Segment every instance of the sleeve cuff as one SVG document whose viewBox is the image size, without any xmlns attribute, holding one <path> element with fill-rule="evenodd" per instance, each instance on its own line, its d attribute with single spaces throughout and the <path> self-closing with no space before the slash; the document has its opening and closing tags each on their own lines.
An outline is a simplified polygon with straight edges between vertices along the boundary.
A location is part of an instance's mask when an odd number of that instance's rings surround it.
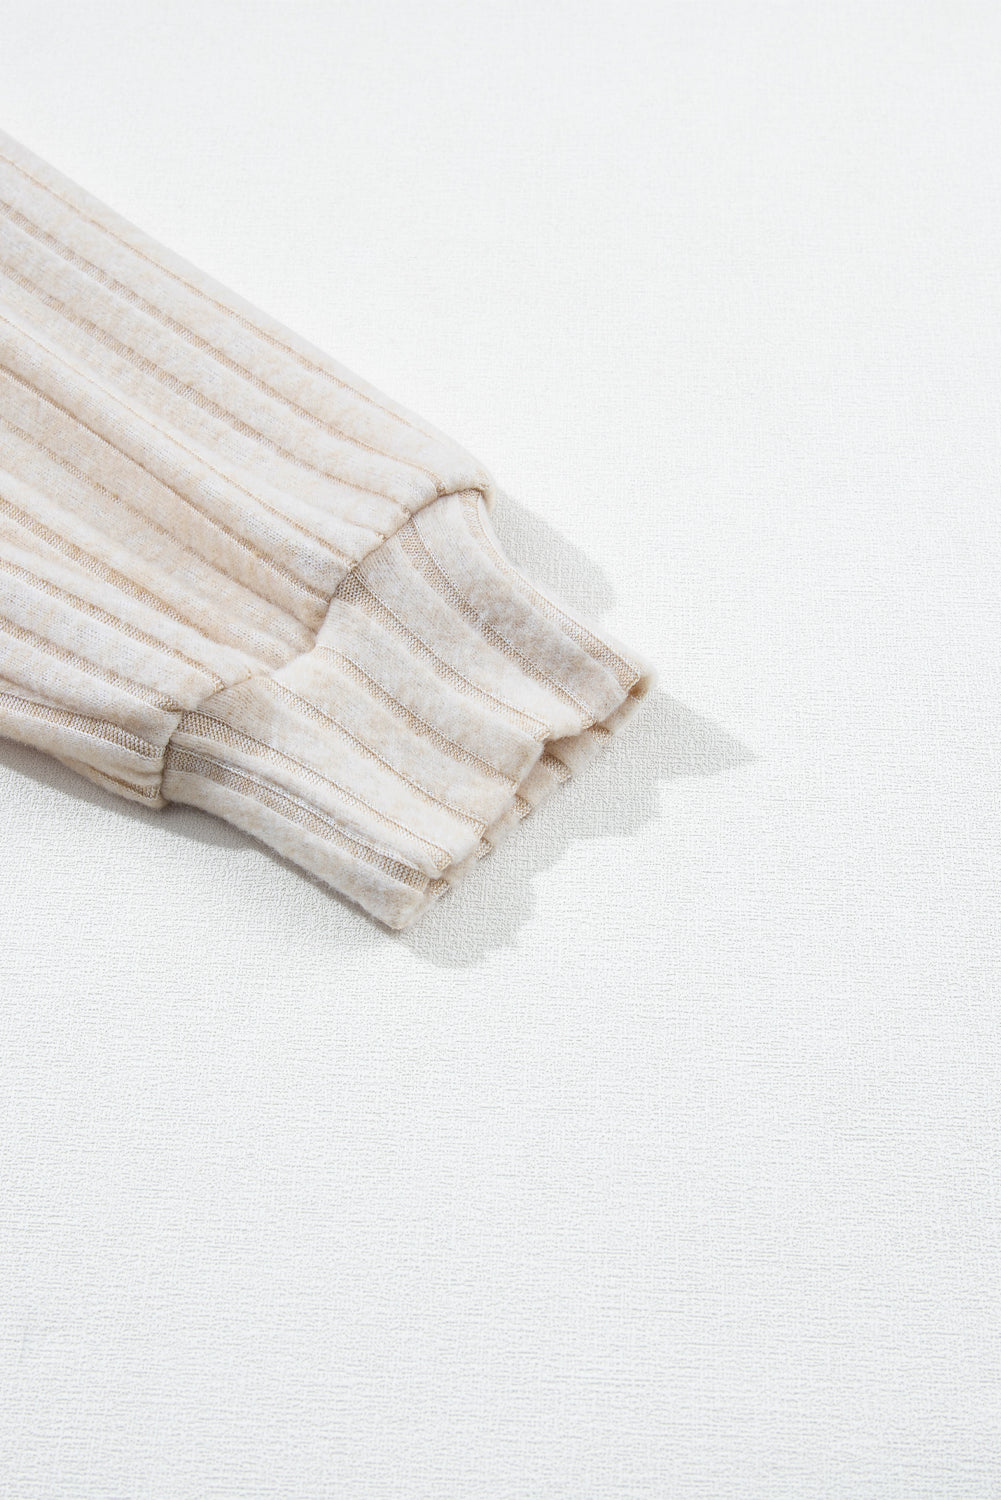
<svg viewBox="0 0 1001 1500">
<path fill-rule="evenodd" d="M 391 929 L 409 926 L 554 789 L 580 768 L 623 724 L 652 684 L 652 670 L 603 632 L 580 621 L 527 580 L 503 553 L 479 491 L 465 491 L 430 502 L 348 574 L 332 600 L 313 648 L 271 674 L 251 677 L 182 714 L 167 747 L 162 793 L 165 800 L 198 806 L 237 825 L 348 897 Z"/>
</svg>

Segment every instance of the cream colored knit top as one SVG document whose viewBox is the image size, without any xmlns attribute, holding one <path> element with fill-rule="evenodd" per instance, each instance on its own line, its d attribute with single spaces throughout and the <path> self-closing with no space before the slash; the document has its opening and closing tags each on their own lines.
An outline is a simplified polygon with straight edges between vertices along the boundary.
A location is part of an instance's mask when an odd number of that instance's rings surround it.
<svg viewBox="0 0 1001 1500">
<path fill-rule="evenodd" d="M 649 686 L 650 670 L 594 624 L 586 624 L 531 583 L 504 555 L 490 524 L 492 481 L 480 465 L 447 437 L 158 244 L 12 140 L 0 134 L 0 734 L 40 748 L 107 789 L 153 808 L 185 802 L 223 817 L 287 856 L 392 928 L 406 927 L 617 729 Z"/>
</svg>

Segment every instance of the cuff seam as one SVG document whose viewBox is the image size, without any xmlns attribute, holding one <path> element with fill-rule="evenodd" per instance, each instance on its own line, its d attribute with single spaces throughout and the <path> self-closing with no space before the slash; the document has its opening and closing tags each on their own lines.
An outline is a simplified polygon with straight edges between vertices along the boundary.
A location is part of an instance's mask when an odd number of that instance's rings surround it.
<svg viewBox="0 0 1001 1500">
<path fill-rule="evenodd" d="M 181 714 L 163 752 L 163 799 L 191 803 L 234 822 L 356 902 L 391 928 L 407 926 L 607 741 L 644 695 L 653 675 L 550 599 L 507 559 L 487 520 L 483 494 L 466 489 L 433 500 L 349 572 L 333 595 L 312 647 L 276 669 L 250 675 Z"/>
</svg>

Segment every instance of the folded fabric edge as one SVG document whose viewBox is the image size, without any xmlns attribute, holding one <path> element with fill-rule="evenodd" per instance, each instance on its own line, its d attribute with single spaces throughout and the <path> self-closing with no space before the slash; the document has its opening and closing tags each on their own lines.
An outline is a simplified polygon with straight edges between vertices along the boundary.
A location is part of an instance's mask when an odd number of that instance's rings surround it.
<svg viewBox="0 0 1001 1500">
<path fill-rule="evenodd" d="M 347 576 L 331 602 L 313 647 L 276 671 L 226 687 L 180 717 L 164 754 L 162 797 L 221 815 L 320 879 L 392 930 L 409 927 L 568 778 L 577 773 L 628 721 L 654 681 L 654 670 L 600 627 L 579 618 L 529 580 L 507 556 L 492 527 L 483 493 L 471 490 L 441 497 L 427 505 Z"/>
</svg>

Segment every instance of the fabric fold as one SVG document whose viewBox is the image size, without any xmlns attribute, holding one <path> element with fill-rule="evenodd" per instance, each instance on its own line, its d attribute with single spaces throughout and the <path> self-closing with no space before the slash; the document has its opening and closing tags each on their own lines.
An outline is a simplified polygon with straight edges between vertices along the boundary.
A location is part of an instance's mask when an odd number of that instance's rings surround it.
<svg viewBox="0 0 1001 1500">
<path fill-rule="evenodd" d="M 507 559 L 489 522 L 482 494 L 469 491 L 432 502 L 352 571 L 333 599 L 312 649 L 276 670 L 217 692 L 181 717 L 166 749 L 163 796 L 225 817 L 349 897 L 391 928 L 406 927 L 598 750 L 630 715 L 650 685 L 650 672 L 609 638 L 573 617 L 531 584 Z"/>
<path fill-rule="evenodd" d="M 111 791 L 155 809 L 177 801 L 208 809 L 252 833 L 394 928 L 409 924 L 601 745 L 640 700 L 651 675 L 632 655 L 533 586 L 504 555 L 488 519 L 495 492 L 488 471 L 451 439 L 156 242 L 19 144 L 0 134 L 0 733 L 41 749 Z"/>
</svg>

